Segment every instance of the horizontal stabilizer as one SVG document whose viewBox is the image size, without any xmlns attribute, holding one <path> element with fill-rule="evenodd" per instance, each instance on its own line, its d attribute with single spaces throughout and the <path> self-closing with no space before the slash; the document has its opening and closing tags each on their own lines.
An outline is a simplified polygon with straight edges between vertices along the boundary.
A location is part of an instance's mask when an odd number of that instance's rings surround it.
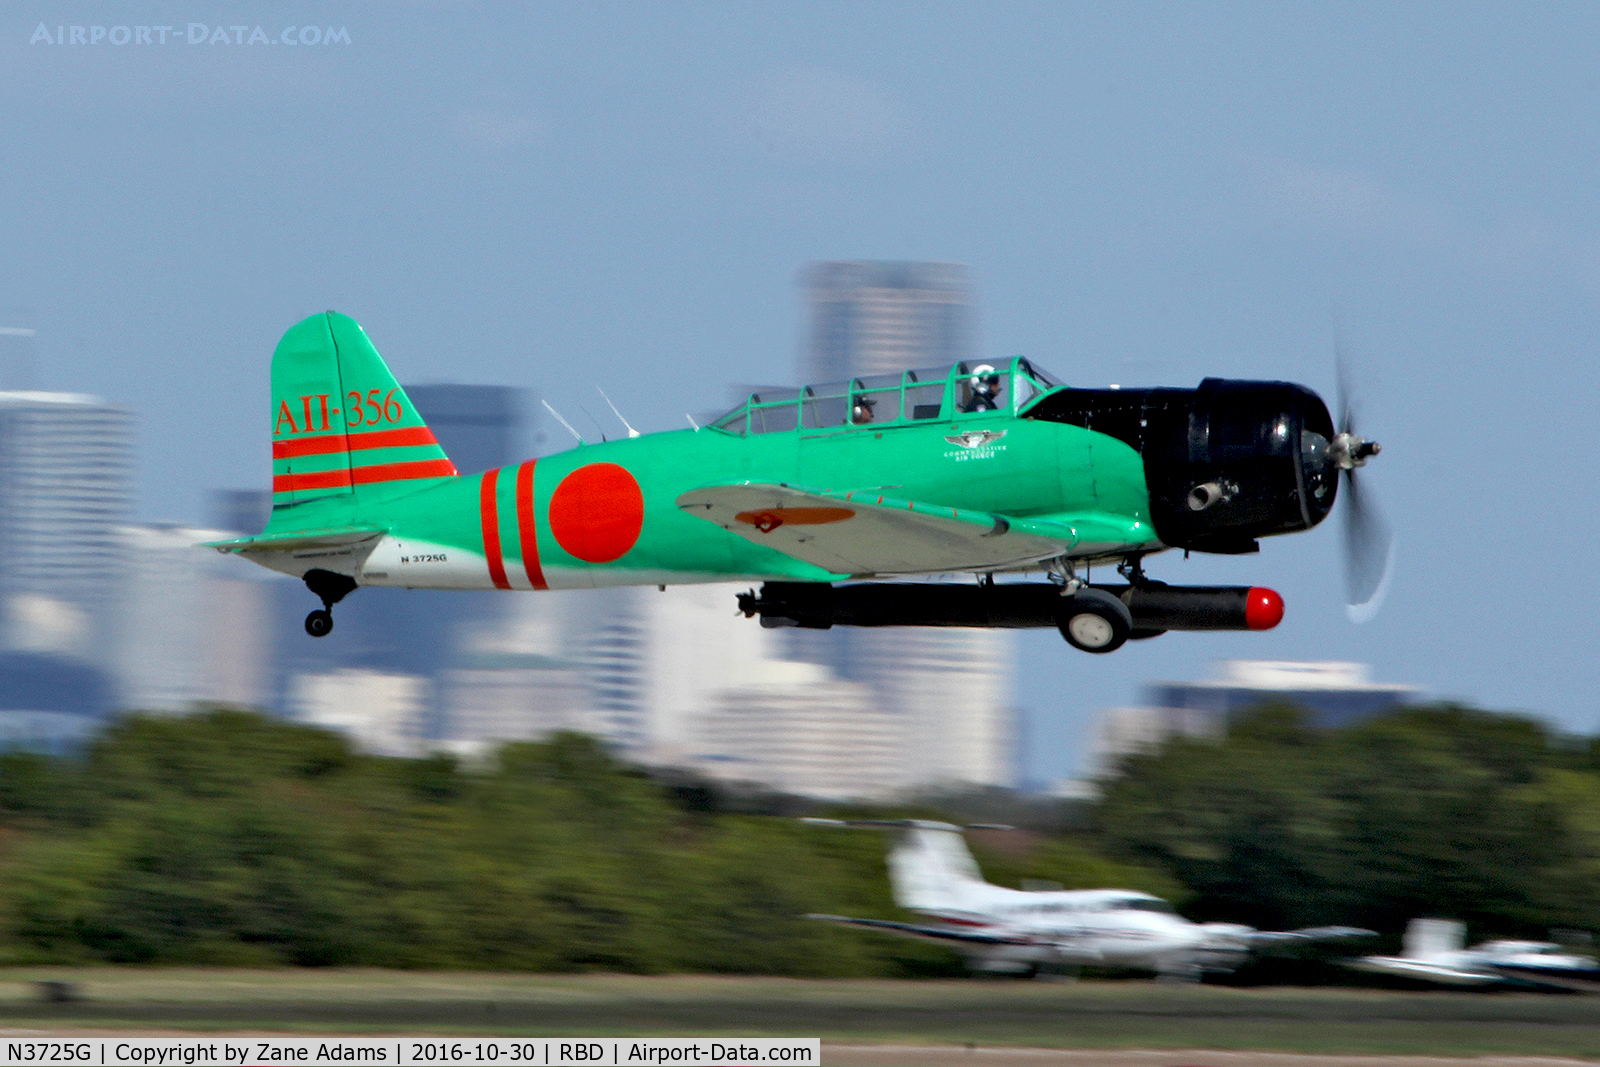
<svg viewBox="0 0 1600 1067">
<path fill-rule="evenodd" d="M 860 575 L 926 574 L 987 570 L 1048 560 L 1069 552 L 1079 539 L 1070 527 L 896 499 L 874 490 L 845 492 L 803 490 L 779 484 L 742 483 L 711 486 L 685 493 L 676 500 L 679 508 L 748 540 L 837 574 Z"/>
<path fill-rule="evenodd" d="M 210 547 L 224 553 L 235 553 L 247 551 L 288 551 L 312 548 L 334 548 L 363 543 L 381 536 L 386 531 L 375 526 L 348 525 L 290 532 L 276 535 L 265 535 L 202 543 L 202 547 Z"/>
<path fill-rule="evenodd" d="M 1256 931 L 1249 934 L 1247 938 L 1253 946 L 1260 946 L 1300 942 L 1352 940 L 1376 937 L 1377 933 L 1368 929 L 1339 926 L 1307 928 L 1291 931 Z"/>
</svg>

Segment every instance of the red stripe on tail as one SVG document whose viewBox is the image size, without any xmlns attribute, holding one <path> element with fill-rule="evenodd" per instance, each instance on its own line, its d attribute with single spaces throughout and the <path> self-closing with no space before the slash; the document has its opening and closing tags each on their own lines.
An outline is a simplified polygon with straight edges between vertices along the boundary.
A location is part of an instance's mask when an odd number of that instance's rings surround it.
<svg viewBox="0 0 1600 1067">
<path fill-rule="evenodd" d="M 273 493 L 334 488 L 347 488 L 352 484 L 350 472 L 346 467 L 334 470 L 315 472 L 292 473 L 273 476 Z"/>
<path fill-rule="evenodd" d="M 273 489 L 274 493 L 298 490 L 337 488 L 394 481 L 456 476 L 458 472 L 448 458 L 372 465 L 350 469 L 346 468 L 317 472 L 290 473 L 273 477 Z"/>
<path fill-rule="evenodd" d="M 435 459 L 372 465 L 354 468 L 351 472 L 353 482 L 357 485 L 402 480 L 456 476 L 458 472 L 449 459 Z"/>
<path fill-rule="evenodd" d="M 356 450 L 427 445 L 437 445 L 436 438 L 427 426 L 419 426 L 360 433 L 339 433 L 315 437 L 275 440 L 272 444 L 273 458 L 290 458 L 307 455 L 333 454 Z"/>
</svg>

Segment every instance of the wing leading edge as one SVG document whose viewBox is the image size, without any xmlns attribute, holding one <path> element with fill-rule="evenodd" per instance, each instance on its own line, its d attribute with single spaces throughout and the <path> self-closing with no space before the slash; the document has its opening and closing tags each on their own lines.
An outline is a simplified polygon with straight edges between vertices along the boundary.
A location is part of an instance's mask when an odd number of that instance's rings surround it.
<svg viewBox="0 0 1600 1067">
<path fill-rule="evenodd" d="M 894 921 L 859 918 L 816 913 L 805 915 L 808 919 L 878 930 L 901 936 L 947 944 L 951 942 L 984 945 L 1030 945 L 1038 943 L 1030 938 L 952 929 Z"/>
</svg>

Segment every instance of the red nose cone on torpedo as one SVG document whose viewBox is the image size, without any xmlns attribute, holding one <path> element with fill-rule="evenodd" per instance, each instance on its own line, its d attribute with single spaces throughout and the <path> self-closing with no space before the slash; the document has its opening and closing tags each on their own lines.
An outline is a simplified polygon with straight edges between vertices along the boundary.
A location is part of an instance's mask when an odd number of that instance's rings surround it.
<svg viewBox="0 0 1600 1067">
<path fill-rule="evenodd" d="M 1248 590 L 1246 601 L 1246 623 L 1250 630 L 1267 630 L 1276 627 L 1282 620 L 1284 613 L 1284 603 L 1281 597 L 1276 591 L 1263 587 L 1253 587 Z"/>
</svg>

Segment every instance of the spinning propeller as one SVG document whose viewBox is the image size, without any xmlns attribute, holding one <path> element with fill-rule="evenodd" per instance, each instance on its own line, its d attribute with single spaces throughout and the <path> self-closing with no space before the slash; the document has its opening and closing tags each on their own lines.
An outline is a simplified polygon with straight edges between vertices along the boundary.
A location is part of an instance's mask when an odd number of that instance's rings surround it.
<svg viewBox="0 0 1600 1067">
<path fill-rule="evenodd" d="M 1347 613 L 1353 622 L 1367 622 L 1377 614 L 1386 592 L 1393 547 L 1392 536 L 1388 525 L 1369 496 L 1361 491 L 1357 470 L 1382 449 L 1380 443 L 1360 437 L 1356 429 L 1356 403 L 1342 352 L 1336 342 L 1339 403 L 1338 430 L 1327 451 L 1328 461 L 1340 470 L 1346 499 L 1343 511 L 1343 524 Z"/>
</svg>

